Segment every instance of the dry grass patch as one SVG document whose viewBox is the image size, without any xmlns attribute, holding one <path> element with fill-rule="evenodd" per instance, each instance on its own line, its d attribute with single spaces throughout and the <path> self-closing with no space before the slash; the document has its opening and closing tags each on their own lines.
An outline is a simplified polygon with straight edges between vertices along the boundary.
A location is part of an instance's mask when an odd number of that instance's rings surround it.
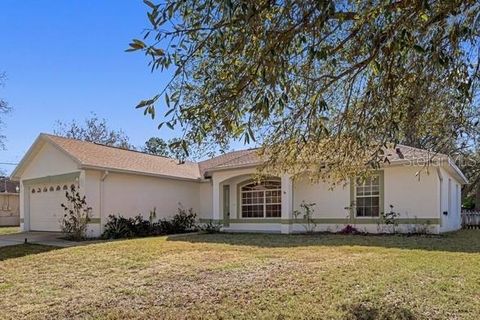
<svg viewBox="0 0 480 320">
<path fill-rule="evenodd" d="M 0 263 L 0 318 L 13 319 L 37 319 L 60 318 L 88 319 L 203 318 L 263 318 L 268 319 L 301 318 L 340 319 L 477 319 L 480 309 L 480 232 L 471 230 L 439 237 L 365 236 L 320 235 L 304 236 L 225 234 L 149 238 L 105 243 L 38 253 L 18 258 L 8 258 Z"/>
</svg>

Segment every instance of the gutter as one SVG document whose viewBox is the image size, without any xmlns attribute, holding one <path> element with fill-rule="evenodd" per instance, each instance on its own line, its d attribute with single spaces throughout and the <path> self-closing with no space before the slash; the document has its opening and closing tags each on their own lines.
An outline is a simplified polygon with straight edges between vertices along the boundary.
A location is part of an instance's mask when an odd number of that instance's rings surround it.
<svg viewBox="0 0 480 320">
<path fill-rule="evenodd" d="M 103 204 L 104 198 L 104 182 L 108 176 L 109 175 L 109 171 L 105 170 L 100 180 L 100 187 L 99 204 L 99 208 L 100 228 L 100 233 L 104 232 L 103 231 L 102 220 L 102 214 L 104 206 Z"/>
<path fill-rule="evenodd" d="M 119 169 L 103 167 L 86 165 L 82 165 L 80 169 L 91 170 L 95 170 L 113 172 L 117 173 L 130 174 L 160 178 L 192 182 L 201 182 L 201 178 L 200 176 L 196 178 L 179 177 L 167 175 L 151 173 L 131 170 Z"/>
<path fill-rule="evenodd" d="M 255 162 L 257 163 L 252 163 L 248 164 L 240 165 L 225 167 L 216 167 L 206 170 L 205 169 L 205 174 L 213 172 L 223 171 L 237 169 L 242 169 L 247 168 L 256 167 L 262 164 L 264 162 Z"/>
</svg>

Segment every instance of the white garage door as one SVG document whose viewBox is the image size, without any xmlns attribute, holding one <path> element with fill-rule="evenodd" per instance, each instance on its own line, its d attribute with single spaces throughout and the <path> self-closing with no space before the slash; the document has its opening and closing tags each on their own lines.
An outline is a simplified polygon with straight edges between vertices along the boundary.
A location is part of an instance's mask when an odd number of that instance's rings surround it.
<svg viewBox="0 0 480 320">
<path fill-rule="evenodd" d="M 30 230 L 35 231 L 60 231 L 60 221 L 64 214 L 64 210 L 61 206 L 62 203 L 66 203 L 65 193 L 71 186 L 72 182 L 67 183 L 46 185 L 40 185 L 32 186 L 30 190 Z"/>
</svg>

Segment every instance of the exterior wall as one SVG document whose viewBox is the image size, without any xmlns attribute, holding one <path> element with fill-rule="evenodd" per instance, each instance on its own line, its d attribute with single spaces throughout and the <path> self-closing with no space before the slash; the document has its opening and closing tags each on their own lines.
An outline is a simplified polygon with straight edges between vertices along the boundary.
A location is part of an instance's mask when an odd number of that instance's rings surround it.
<svg viewBox="0 0 480 320">
<path fill-rule="evenodd" d="M 51 176 L 69 173 L 79 170 L 78 165 L 70 158 L 64 154 L 55 147 L 48 143 L 46 143 L 35 157 L 30 161 L 22 175 L 22 180 L 45 177 L 46 176 Z"/>
<path fill-rule="evenodd" d="M 18 226 L 20 223 L 20 211 L 19 194 L 13 193 L 4 193 L 0 195 L 0 226 Z"/>
<path fill-rule="evenodd" d="M 432 219 L 432 221 L 440 219 L 439 208 L 438 179 L 435 168 L 430 168 L 428 174 L 423 167 L 401 166 L 396 167 L 390 167 L 385 170 L 384 205 L 385 213 L 390 210 L 389 206 L 393 204 L 393 211 L 400 214 L 400 218 L 415 219 Z M 417 172 L 421 172 L 419 176 L 415 176 Z"/>
<path fill-rule="evenodd" d="M 439 189 L 441 208 L 440 206 L 441 220 L 440 232 L 447 232 L 457 230 L 461 228 L 461 184 L 448 172 L 445 169 L 441 168 L 438 173 L 439 181 Z"/>
<path fill-rule="evenodd" d="M 350 186 L 348 182 L 332 187 L 332 185 L 326 182 L 321 182 L 314 184 L 310 183 L 307 178 L 294 181 L 293 198 L 294 210 L 300 210 L 300 206 L 303 201 L 307 203 L 315 203 L 314 210 L 314 218 L 320 219 L 323 218 L 327 218 L 346 219 L 351 214 L 347 208 L 350 206 Z"/>
<path fill-rule="evenodd" d="M 83 190 L 88 206 L 92 208 L 91 215 L 91 222 L 88 227 L 87 235 L 93 237 L 97 237 L 101 235 L 102 231 L 101 223 L 103 222 L 103 218 L 101 214 L 101 178 L 103 174 L 101 171 L 86 170 L 84 176 L 84 185 Z"/>
<path fill-rule="evenodd" d="M 205 182 L 199 183 L 199 196 L 198 194 L 199 200 L 199 206 L 200 204 L 199 211 L 197 212 L 199 220 L 200 219 L 212 219 L 213 206 L 212 199 L 212 194 L 213 190 L 212 183 L 211 181 L 207 181 Z"/>
<path fill-rule="evenodd" d="M 452 220 L 442 219 L 440 204 L 440 182 L 435 168 L 430 168 L 428 173 L 423 167 L 405 166 L 394 166 L 383 169 L 383 187 L 381 212 L 387 212 L 391 210 L 399 214 L 397 219 L 399 223 L 395 230 L 401 232 L 425 232 L 436 233 L 458 229 L 460 224 L 459 214 L 460 196 L 455 189 L 461 185 L 449 175 L 452 180 L 452 207 L 455 214 L 447 216 Z M 317 225 L 315 231 L 338 231 L 348 224 L 354 225 L 357 229 L 367 232 L 392 232 L 391 228 L 380 223 L 378 218 L 358 218 L 353 215 L 354 211 L 349 208 L 354 196 L 349 181 L 332 188 L 331 184 L 322 182 L 313 184 L 305 178 L 294 181 L 293 186 L 293 210 L 299 210 L 301 202 L 315 203 L 313 219 Z M 222 189 L 225 184 L 230 185 L 230 224 L 225 230 L 230 231 L 283 232 L 285 224 L 290 225 L 289 232 L 305 232 L 305 223 L 297 223 L 298 220 L 283 217 L 283 212 L 281 219 L 242 219 L 239 214 L 238 197 L 238 185 L 249 179 L 255 173 L 254 169 L 239 169 L 213 173 L 214 184 L 218 183 L 218 195 L 214 195 L 214 202 L 218 208 L 218 219 L 223 220 L 223 202 Z M 443 200 L 447 201 L 447 197 L 443 196 Z M 284 189 L 281 196 L 285 195 Z"/>
<path fill-rule="evenodd" d="M 186 209 L 192 208 L 198 213 L 200 209 L 200 183 L 185 181 L 127 174 L 110 173 L 103 182 L 102 207 L 102 222 L 104 222 L 106 217 L 111 214 L 116 215 L 121 215 L 125 217 L 132 217 L 139 214 L 148 219 L 151 210 L 156 209 L 157 219 L 170 217 L 176 214 L 180 203 Z"/>
</svg>

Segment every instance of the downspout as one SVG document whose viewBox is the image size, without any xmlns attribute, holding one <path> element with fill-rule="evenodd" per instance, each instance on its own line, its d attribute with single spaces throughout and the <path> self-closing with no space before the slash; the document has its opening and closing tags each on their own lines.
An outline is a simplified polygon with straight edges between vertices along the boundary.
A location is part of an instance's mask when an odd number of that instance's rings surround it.
<svg viewBox="0 0 480 320">
<path fill-rule="evenodd" d="M 104 199 L 104 182 L 109 174 L 109 171 L 105 170 L 100 180 L 100 185 L 99 208 L 100 228 L 100 233 L 104 232 L 103 231 L 102 217 L 104 205 L 103 203 Z"/>
<path fill-rule="evenodd" d="M 440 228 L 441 228 L 443 220 L 443 181 L 443 177 L 441 173 L 440 168 L 437 168 L 437 173 L 439 181 L 439 208 L 438 212 L 440 219 Z"/>
</svg>

